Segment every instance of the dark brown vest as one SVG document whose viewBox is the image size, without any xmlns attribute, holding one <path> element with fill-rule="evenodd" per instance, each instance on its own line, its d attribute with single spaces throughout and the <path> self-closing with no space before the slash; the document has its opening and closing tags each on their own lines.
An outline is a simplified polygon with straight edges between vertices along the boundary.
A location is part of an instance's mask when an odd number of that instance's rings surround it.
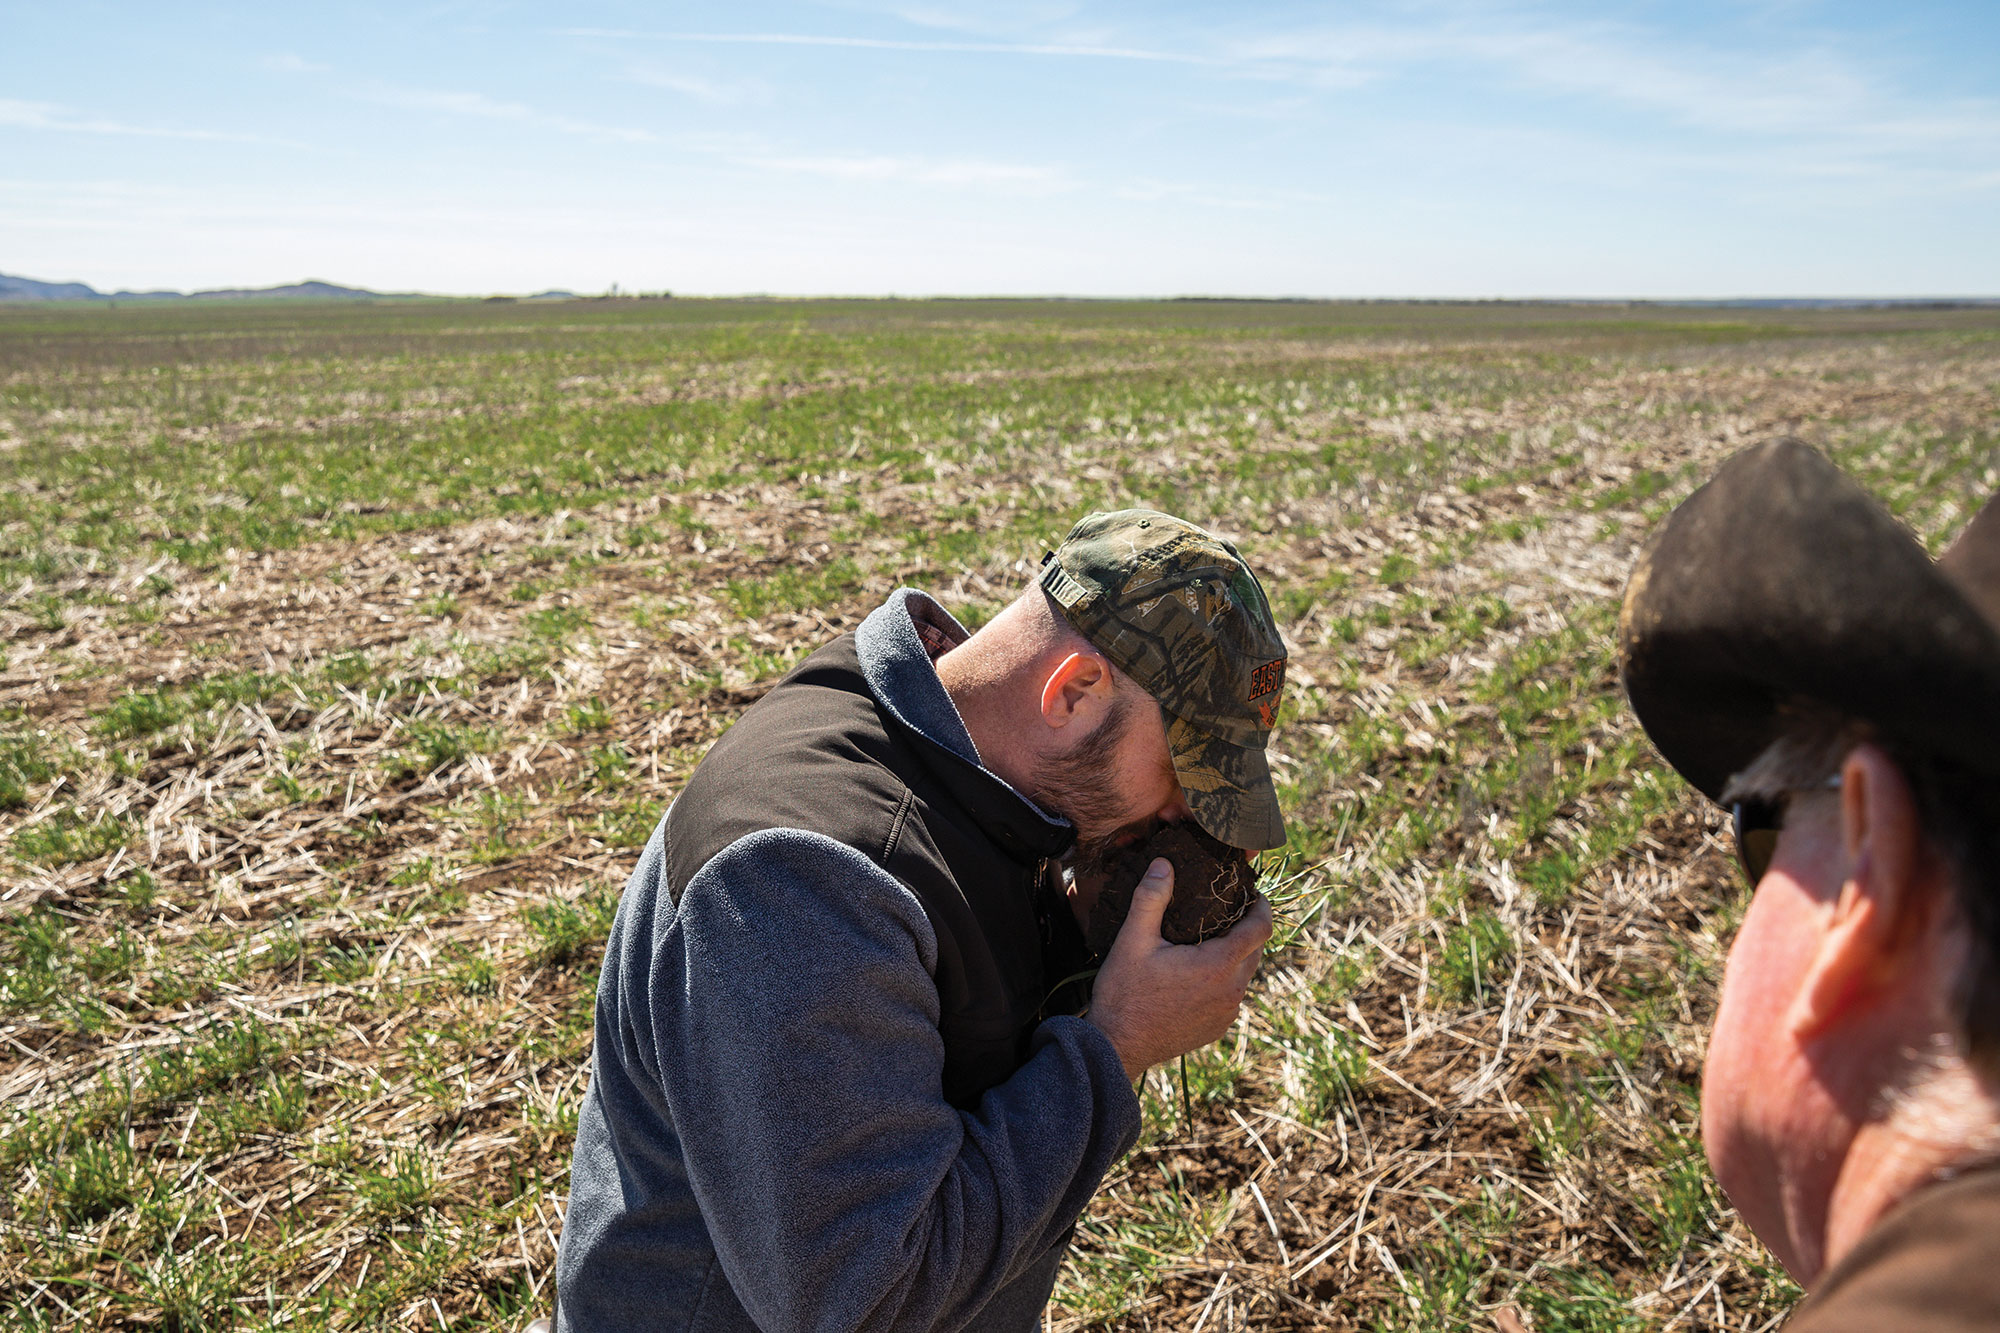
<svg viewBox="0 0 2000 1333">
<path fill-rule="evenodd" d="M 1987 1166 L 1920 1189 L 1887 1214 L 1821 1280 L 1784 1326 L 1784 1333 L 1963 1333 L 2000 1328 L 2000 1168 Z"/>
<path fill-rule="evenodd" d="M 999 778 L 902 724 L 878 705 L 864 678 L 850 633 L 811 655 L 741 717 L 712 748 L 675 801 L 667 823 L 666 878 L 674 901 L 707 860 L 749 833 L 784 828 L 820 833 L 865 854 L 910 889 L 924 909 L 939 942 L 935 972 L 944 1047 L 943 1096 L 965 1110 L 1021 1066 L 1032 1030 L 1048 1013 L 1073 1012 L 1082 999 L 1075 987 L 1065 988 L 1061 1005 L 1050 996 L 1059 983 L 1087 966 L 1088 953 L 1062 893 L 1056 862 L 1073 840 L 1072 830 L 1050 824 Z"/>
</svg>

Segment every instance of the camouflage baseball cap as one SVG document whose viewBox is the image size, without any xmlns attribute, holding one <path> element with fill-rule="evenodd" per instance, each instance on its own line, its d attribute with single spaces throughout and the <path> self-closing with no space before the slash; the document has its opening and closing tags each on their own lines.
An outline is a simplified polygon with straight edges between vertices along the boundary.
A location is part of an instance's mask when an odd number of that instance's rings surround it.
<svg viewBox="0 0 2000 1333">
<path fill-rule="evenodd" d="M 1239 848 L 1258 851 L 1282 845 L 1286 836 L 1264 751 L 1281 697 L 1286 653 L 1263 590 L 1232 544 L 1180 519 L 1153 510 L 1129 509 L 1086 516 L 1044 561 L 1039 581 L 1080 634 L 1158 701 L 1167 715 L 1168 742 L 1178 777 L 1196 821 L 1214 837 Z"/>
</svg>

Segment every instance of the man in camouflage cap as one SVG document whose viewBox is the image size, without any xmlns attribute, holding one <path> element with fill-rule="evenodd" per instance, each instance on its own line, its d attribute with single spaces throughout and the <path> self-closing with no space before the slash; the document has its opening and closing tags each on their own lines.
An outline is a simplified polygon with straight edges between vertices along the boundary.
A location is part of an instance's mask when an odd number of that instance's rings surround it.
<svg viewBox="0 0 2000 1333">
<path fill-rule="evenodd" d="M 1178 780 L 1196 822 L 1223 842 L 1254 852 L 1281 846 L 1286 836 L 1264 753 L 1282 691 L 1286 652 L 1261 586 L 1232 543 L 1155 510 L 1131 509 L 1091 515 L 1076 525 L 1061 548 L 1044 559 L 1041 584 L 1077 632 L 1158 702 L 1166 717 L 1168 744 Z"/>
<path fill-rule="evenodd" d="M 655 831 L 622 897 L 600 980 L 591 1084 L 583 1105 L 558 1270 L 558 1330 L 817 1328 L 1035 1330 L 1078 1213 L 1141 1128 L 1134 1083 L 1146 1069 L 1220 1037 L 1233 1022 L 1272 926 L 1261 897 L 1230 932 L 1198 945 L 1170 945 L 1160 935 L 1173 867 L 1154 860 L 1106 957 L 1091 958 L 1080 930 L 1093 888 L 1063 868 L 1187 818 L 1248 854 L 1284 840 L 1264 750 L 1281 695 L 1285 654 L 1261 588 L 1231 544 L 1165 513 L 1130 510 L 1083 519 L 1022 595 L 972 635 L 926 594 L 901 588 L 858 627 L 814 653 L 743 715 L 705 757 Z M 1065 984 L 1098 964 L 1090 994 Z"/>
</svg>

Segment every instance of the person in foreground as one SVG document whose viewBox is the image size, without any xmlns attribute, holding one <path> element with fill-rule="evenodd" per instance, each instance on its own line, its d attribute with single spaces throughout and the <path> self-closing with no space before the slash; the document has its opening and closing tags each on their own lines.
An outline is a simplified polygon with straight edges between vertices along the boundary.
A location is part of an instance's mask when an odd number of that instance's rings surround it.
<svg viewBox="0 0 2000 1333">
<path fill-rule="evenodd" d="M 1022 596 L 971 636 L 929 596 L 906 588 L 795 669 L 713 746 L 654 832 L 618 906 L 598 991 L 592 1077 L 580 1114 L 569 1203 L 557 1261 L 557 1330 L 1036 1329 L 1077 1215 L 1141 1126 L 1134 1083 L 1148 1067 L 1219 1038 L 1233 1021 L 1272 927 L 1264 901 L 1227 934 L 1194 947 L 1165 944 L 1159 930 L 1172 867 L 1156 860 L 1088 993 L 1075 982 L 1093 966 L 1079 927 L 1088 877 L 1060 873 L 1156 826 L 1187 818 L 1246 853 L 1279 845 L 1285 836 L 1264 756 L 1286 657 L 1261 587 L 1231 545 L 1164 513 L 1128 510 L 1083 519 Z"/>
<path fill-rule="evenodd" d="M 1731 809 L 1739 856 L 1755 889 L 1730 954 L 1704 1072 L 1701 1126 L 1710 1165 L 1745 1220 L 1808 1293 L 1786 1327 L 1793 1333 L 2000 1328 L 2000 847 L 2000 506 L 1988 505 L 1934 565 L 1914 537 L 1817 451 L 1783 440 L 1739 453 L 1665 522 L 1631 576 L 1620 625 L 1622 671 L 1631 705 L 1662 755 L 1700 791 Z"/>
</svg>

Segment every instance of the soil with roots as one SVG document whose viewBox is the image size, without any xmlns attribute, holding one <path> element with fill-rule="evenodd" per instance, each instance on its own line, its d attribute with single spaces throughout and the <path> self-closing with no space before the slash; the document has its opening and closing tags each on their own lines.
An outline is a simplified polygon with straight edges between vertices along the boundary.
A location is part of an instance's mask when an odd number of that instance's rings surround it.
<svg viewBox="0 0 2000 1333">
<path fill-rule="evenodd" d="M 1256 871 L 1240 850 L 1218 840 L 1193 823 L 1164 824 L 1150 836 L 1115 852 L 1104 865 L 1104 885 L 1091 909 L 1087 940 L 1094 954 L 1106 955 L 1128 915 L 1137 886 L 1155 858 L 1166 858 L 1174 867 L 1172 898 L 1161 920 L 1161 936 L 1173 944 L 1195 944 L 1228 932 L 1249 909 L 1255 897 Z"/>
</svg>

